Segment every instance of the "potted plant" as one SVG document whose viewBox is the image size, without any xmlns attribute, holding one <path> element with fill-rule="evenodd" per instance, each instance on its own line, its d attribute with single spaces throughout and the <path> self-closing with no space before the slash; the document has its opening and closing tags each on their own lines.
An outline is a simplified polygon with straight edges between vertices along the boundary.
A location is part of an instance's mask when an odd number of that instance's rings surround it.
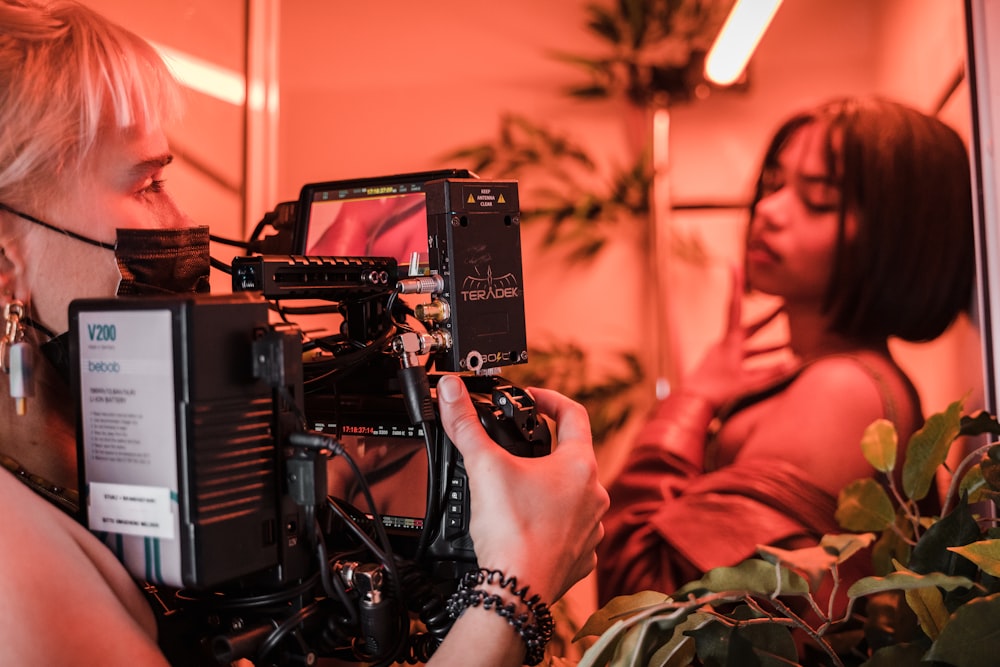
<svg viewBox="0 0 1000 667">
<path fill-rule="evenodd" d="M 985 444 L 966 456 L 956 468 L 938 516 L 921 515 L 920 504 L 935 487 L 935 479 L 953 444 L 969 437 L 1000 434 L 1000 424 L 987 412 L 963 416 L 963 401 L 954 402 L 943 412 L 932 415 L 910 440 L 904 461 L 897 461 L 897 435 L 891 422 L 879 419 L 867 429 L 861 443 L 864 455 L 880 475 L 856 481 L 843 489 L 838 498 L 837 520 L 848 533 L 825 536 L 817 546 L 789 551 L 761 545 L 756 558 L 715 570 L 669 594 L 651 591 L 616 598 L 592 616 L 576 637 L 598 636 L 578 666 L 790 665 L 883 666 L 951 665 L 956 667 L 996 665 L 1000 657 L 1000 532 L 993 525 L 1000 484 L 1000 444 Z M 824 581 L 842 591 L 838 567 L 849 558 L 872 557 L 875 575 L 863 578 L 846 587 L 847 611 L 835 615 L 833 605 L 821 607 L 815 595 Z"/>
</svg>

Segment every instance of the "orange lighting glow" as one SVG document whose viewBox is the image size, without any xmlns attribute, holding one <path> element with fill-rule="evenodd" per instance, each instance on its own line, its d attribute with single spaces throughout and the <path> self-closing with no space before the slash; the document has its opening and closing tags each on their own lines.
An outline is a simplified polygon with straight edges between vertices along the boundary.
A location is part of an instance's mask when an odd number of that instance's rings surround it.
<svg viewBox="0 0 1000 667">
<path fill-rule="evenodd" d="M 706 57 L 705 66 L 705 75 L 708 80 L 718 85 L 726 86 L 735 82 L 743 72 L 750 58 L 783 0 L 737 0 Z"/>
</svg>

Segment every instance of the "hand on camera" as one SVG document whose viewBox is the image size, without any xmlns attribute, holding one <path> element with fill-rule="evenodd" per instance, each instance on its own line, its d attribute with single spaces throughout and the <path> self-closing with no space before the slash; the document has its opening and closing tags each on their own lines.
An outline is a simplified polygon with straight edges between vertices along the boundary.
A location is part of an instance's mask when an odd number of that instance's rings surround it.
<svg viewBox="0 0 1000 667">
<path fill-rule="evenodd" d="M 521 458 L 508 453 L 487 435 L 471 402 L 464 384 L 458 377 L 446 376 L 440 380 L 437 389 L 442 423 L 451 440 L 462 454 L 468 475 L 471 500 L 470 532 L 480 567 L 500 570 L 551 604 L 596 567 L 595 549 L 604 532 L 601 520 L 609 505 L 608 494 L 598 481 L 597 468 L 592 446 L 589 418 L 583 406 L 554 391 L 531 389 L 538 410 L 556 422 L 556 443 L 551 454 L 540 458 Z"/>
</svg>

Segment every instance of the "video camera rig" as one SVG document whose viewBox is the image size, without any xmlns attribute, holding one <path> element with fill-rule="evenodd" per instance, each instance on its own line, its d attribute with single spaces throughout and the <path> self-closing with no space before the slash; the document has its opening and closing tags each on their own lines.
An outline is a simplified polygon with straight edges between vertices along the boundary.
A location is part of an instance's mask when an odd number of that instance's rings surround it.
<svg viewBox="0 0 1000 667">
<path fill-rule="evenodd" d="M 427 266 L 411 261 L 409 275 L 401 275 L 399 256 L 252 255 L 232 260 L 233 294 L 76 300 L 70 306 L 73 382 L 78 408 L 78 446 L 83 522 L 107 542 L 133 575 L 144 582 L 161 610 L 161 646 L 175 664 L 225 664 L 243 657 L 261 665 L 312 664 L 318 656 L 380 664 L 428 659 L 451 626 L 443 601 L 476 560 L 468 529 L 470 491 L 461 456 L 440 427 L 432 392 L 440 373 L 461 373 L 488 434 L 519 457 L 548 454 L 552 438 L 528 394 L 494 374 L 503 366 L 527 361 L 516 181 L 484 181 L 449 172 L 404 175 L 376 181 L 374 186 L 335 182 L 305 185 L 298 202 L 283 204 L 269 215 L 282 236 L 292 230 L 291 249 L 303 251 L 320 202 L 357 195 L 367 202 L 418 192 L 426 212 Z M 341 318 L 338 334 L 318 337 L 291 323 L 289 315 L 328 314 L 332 308 Z M 324 305 L 291 309 L 282 302 L 307 299 Z"/>
</svg>

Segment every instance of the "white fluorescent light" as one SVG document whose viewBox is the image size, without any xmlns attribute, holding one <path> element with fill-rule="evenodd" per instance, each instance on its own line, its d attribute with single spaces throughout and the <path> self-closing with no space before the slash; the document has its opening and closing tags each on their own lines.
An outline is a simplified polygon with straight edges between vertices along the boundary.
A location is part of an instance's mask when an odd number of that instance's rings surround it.
<svg viewBox="0 0 1000 667">
<path fill-rule="evenodd" d="M 706 57 L 705 66 L 705 76 L 711 82 L 724 86 L 734 83 L 743 72 L 750 58 L 783 0 L 737 0 Z"/>
</svg>

